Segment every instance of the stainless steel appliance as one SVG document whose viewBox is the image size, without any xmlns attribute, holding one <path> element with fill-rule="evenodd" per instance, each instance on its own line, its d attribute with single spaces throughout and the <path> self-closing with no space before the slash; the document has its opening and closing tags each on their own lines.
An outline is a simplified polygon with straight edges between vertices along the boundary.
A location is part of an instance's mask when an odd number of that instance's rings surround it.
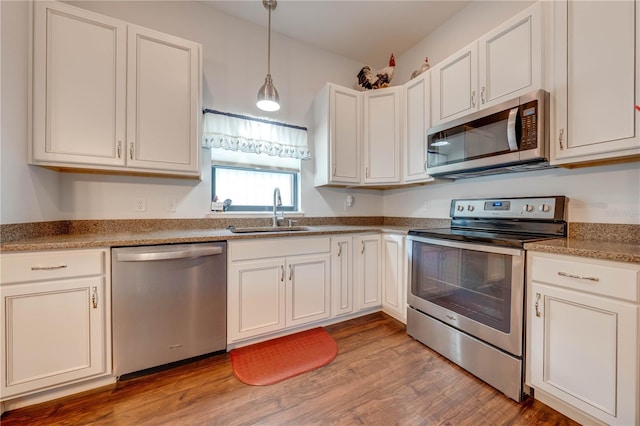
<svg viewBox="0 0 640 426">
<path fill-rule="evenodd" d="M 427 134 L 427 173 L 433 177 L 462 178 L 503 173 L 549 168 L 549 93 L 542 90 L 538 90 L 459 119 L 431 128 Z"/>
<path fill-rule="evenodd" d="M 112 249 L 112 298 L 113 360 L 114 374 L 118 377 L 130 373 L 226 349 L 226 242 L 116 248 Z"/>
<path fill-rule="evenodd" d="M 450 214 L 452 220 L 450 229 L 410 229 L 408 250 L 410 266 L 408 290 L 407 333 L 517 401 L 521 401 L 523 397 L 524 316 L 525 284 L 525 253 L 523 247 L 526 242 L 566 236 L 567 226 L 564 215 L 566 199 L 562 196 L 521 198 L 461 199 L 452 200 Z"/>
</svg>

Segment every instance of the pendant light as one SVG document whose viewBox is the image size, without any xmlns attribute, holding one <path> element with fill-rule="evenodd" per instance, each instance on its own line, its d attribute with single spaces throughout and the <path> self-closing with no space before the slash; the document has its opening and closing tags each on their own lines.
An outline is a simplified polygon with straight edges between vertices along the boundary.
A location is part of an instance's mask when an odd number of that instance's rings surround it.
<svg viewBox="0 0 640 426">
<path fill-rule="evenodd" d="M 268 29 L 268 49 L 267 72 L 264 85 L 259 89 L 257 97 L 257 102 L 256 104 L 259 109 L 266 111 L 276 111 L 280 109 L 279 98 L 278 92 L 273 84 L 270 72 L 270 52 L 271 30 L 271 12 L 277 7 L 277 0 L 263 0 L 263 6 L 267 9 L 269 14 Z"/>
</svg>

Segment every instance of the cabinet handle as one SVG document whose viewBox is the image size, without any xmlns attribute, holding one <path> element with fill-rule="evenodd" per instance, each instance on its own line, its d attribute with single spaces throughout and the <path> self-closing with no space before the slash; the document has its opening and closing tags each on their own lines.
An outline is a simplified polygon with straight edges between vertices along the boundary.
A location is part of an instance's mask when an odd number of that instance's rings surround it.
<svg viewBox="0 0 640 426">
<path fill-rule="evenodd" d="M 556 273 L 560 276 L 578 279 L 592 281 L 597 282 L 601 281 L 597 277 L 583 276 L 575 275 L 560 271 Z"/>
<path fill-rule="evenodd" d="M 284 265 L 280 265 L 281 275 L 280 281 L 283 282 L 284 282 L 284 275 L 285 277 L 284 269 Z"/>
<path fill-rule="evenodd" d="M 427 160 L 425 160 L 423 164 L 424 164 L 424 167 L 423 167 L 425 174 L 427 171 Z"/>
<path fill-rule="evenodd" d="M 60 264 L 62 265 L 46 266 L 32 266 L 31 269 L 32 271 L 47 270 L 55 270 L 67 268 L 67 264 Z"/>
<path fill-rule="evenodd" d="M 130 144 L 129 155 L 131 160 L 133 160 L 134 156 L 134 144 L 132 141 Z"/>
<path fill-rule="evenodd" d="M 98 304 L 97 287 L 93 286 L 95 287 L 92 287 L 92 291 L 91 300 L 93 309 L 97 309 L 98 308 Z"/>
<path fill-rule="evenodd" d="M 476 90 L 472 91 L 471 95 L 471 99 L 472 107 L 475 107 L 476 105 L 475 97 L 476 95 L 476 91 L 474 91 Z"/>
<path fill-rule="evenodd" d="M 367 166 L 365 169 L 365 177 L 368 178 L 369 178 L 369 169 Z"/>
<path fill-rule="evenodd" d="M 481 89 L 481 103 L 484 104 L 485 102 L 485 96 L 484 98 L 486 88 L 483 86 Z"/>
<path fill-rule="evenodd" d="M 332 176 L 335 177 L 336 175 L 336 166 L 334 162 L 332 165 Z"/>
<path fill-rule="evenodd" d="M 122 145 L 122 141 L 118 140 L 120 141 L 117 141 L 117 156 L 119 160 L 121 157 Z"/>
<path fill-rule="evenodd" d="M 289 273 L 288 280 L 290 281 L 292 280 L 292 276 L 293 270 L 291 263 L 288 268 L 289 268 Z"/>
<path fill-rule="evenodd" d="M 539 310 L 539 301 L 541 297 L 540 293 L 536 293 L 536 301 L 534 307 L 535 307 L 535 311 L 536 317 L 540 317 L 541 315 L 540 311 Z"/>
<path fill-rule="evenodd" d="M 338 244 L 339 250 L 337 256 L 340 257 L 342 252 L 342 246 L 339 242 Z"/>
<path fill-rule="evenodd" d="M 363 240 L 361 243 L 362 247 L 361 248 L 361 254 L 364 254 L 365 250 L 365 244 Z"/>
<path fill-rule="evenodd" d="M 564 129 L 560 129 L 559 134 L 559 146 L 562 151 L 564 149 L 563 144 L 564 133 Z"/>
</svg>

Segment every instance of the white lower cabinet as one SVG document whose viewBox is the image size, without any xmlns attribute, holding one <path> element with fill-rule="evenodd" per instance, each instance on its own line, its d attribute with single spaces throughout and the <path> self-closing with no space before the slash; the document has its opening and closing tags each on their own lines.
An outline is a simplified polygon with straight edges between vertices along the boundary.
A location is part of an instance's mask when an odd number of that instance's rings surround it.
<svg viewBox="0 0 640 426">
<path fill-rule="evenodd" d="M 380 234 L 371 234 L 369 235 L 358 235 L 354 237 L 355 292 L 356 296 L 355 309 L 360 310 L 381 306 L 381 282 L 382 277 L 380 260 L 381 252 L 381 238 Z"/>
<path fill-rule="evenodd" d="M 48 390 L 102 376 L 109 376 L 111 371 L 110 335 L 110 253 L 108 249 L 15 253 L 2 254 L 0 289 L 2 302 L 0 308 L 2 323 L 0 340 L 2 360 L 0 372 L 0 388 L 3 401 Z"/>
<path fill-rule="evenodd" d="M 291 238 L 269 239 L 254 241 L 229 241 L 228 280 L 228 342 L 231 343 L 272 332 L 329 318 L 331 314 L 330 263 L 330 237 Z"/>
<path fill-rule="evenodd" d="M 382 236 L 382 251 L 381 255 L 382 275 L 382 309 L 386 313 L 405 323 L 406 323 L 406 270 L 405 266 L 406 262 L 406 252 L 404 246 L 404 237 L 400 235 L 395 235 L 387 234 Z"/>
<path fill-rule="evenodd" d="M 353 236 L 337 236 L 331 238 L 332 300 L 332 316 L 352 313 L 354 309 L 353 251 Z"/>
<path fill-rule="evenodd" d="M 528 252 L 527 329 L 527 384 L 535 389 L 535 397 L 581 422 L 591 423 L 596 419 L 607 424 L 626 425 L 640 424 L 640 362 L 639 358 L 640 306 L 640 265 L 541 253 Z M 576 412 L 563 410 L 567 405 Z"/>
</svg>

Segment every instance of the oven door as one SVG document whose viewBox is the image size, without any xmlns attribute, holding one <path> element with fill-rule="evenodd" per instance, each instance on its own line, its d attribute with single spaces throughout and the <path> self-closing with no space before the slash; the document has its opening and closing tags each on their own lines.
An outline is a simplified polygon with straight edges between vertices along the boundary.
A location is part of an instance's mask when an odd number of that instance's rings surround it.
<svg viewBox="0 0 640 426">
<path fill-rule="evenodd" d="M 415 309 L 475 337 L 516 356 L 522 356 L 523 346 L 524 266 L 524 251 L 520 249 L 508 248 L 472 243 L 465 243 L 412 236 L 408 236 L 410 243 L 408 249 L 410 267 L 408 295 L 408 304 Z"/>
</svg>

